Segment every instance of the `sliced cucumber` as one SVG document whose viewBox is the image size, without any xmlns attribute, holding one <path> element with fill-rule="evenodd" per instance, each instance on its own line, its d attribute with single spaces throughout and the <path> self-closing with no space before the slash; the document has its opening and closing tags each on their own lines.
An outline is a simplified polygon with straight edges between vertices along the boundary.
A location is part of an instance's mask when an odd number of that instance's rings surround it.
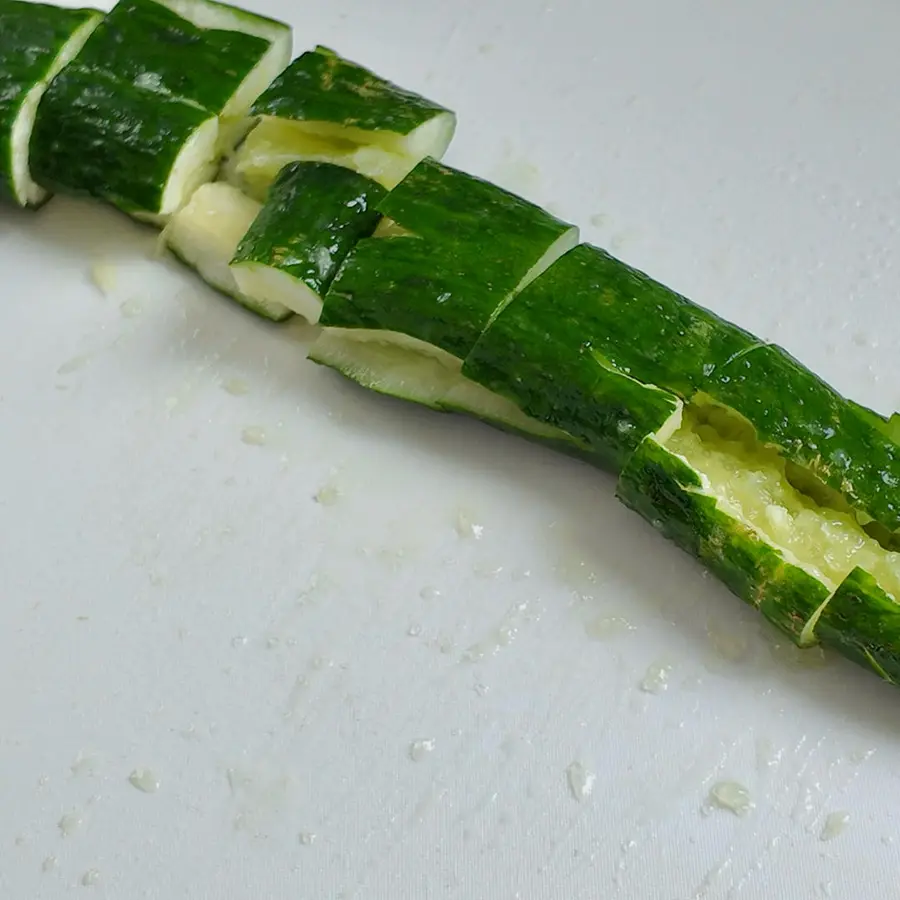
<svg viewBox="0 0 900 900">
<path fill-rule="evenodd" d="M 32 179 L 29 162 L 29 147 L 38 106 L 51 81 L 79 51 L 102 19 L 102 13 L 88 9 L 66 9 L 18 0 L 0 0 L 0 198 L 11 201 L 21 206 L 39 206 L 49 194 Z"/>
<path fill-rule="evenodd" d="M 371 235 L 379 219 L 377 206 L 387 193 L 382 187 L 359 173 L 328 163 L 293 162 L 279 173 L 258 216 L 242 239 L 232 262 L 233 277 L 243 294 L 265 303 L 288 307 L 311 322 L 317 322 L 322 308 L 322 298 L 343 260 L 361 238 Z"/>
<path fill-rule="evenodd" d="M 900 555 L 886 550 L 860 526 L 852 512 L 825 504 L 794 486 L 789 465 L 775 449 L 760 442 L 744 419 L 717 406 L 697 402 L 687 405 L 681 426 L 666 441 L 646 438 L 620 475 L 618 497 L 654 524 L 665 535 L 706 564 L 735 594 L 753 605 L 801 646 L 817 641 L 817 622 L 829 614 L 828 600 L 857 565 L 868 571 L 884 591 L 900 597 Z"/>
<path fill-rule="evenodd" d="M 462 362 L 497 310 L 577 241 L 577 230 L 533 205 L 486 182 L 428 159 L 423 161 L 378 207 L 391 221 L 371 238 L 362 240 L 344 262 L 326 296 L 320 323 L 326 330 L 313 346 L 309 358 L 337 369 L 370 388 L 439 408 L 458 409 L 489 419 L 511 421 L 510 404 L 471 388 L 460 374 Z M 528 433 L 548 431 L 529 419 Z M 414 375 L 417 365 L 422 370 L 419 379 Z M 549 429 L 568 442 L 568 437 Z"/>
<path fill-rule="evenodd" d="M 290 58 L 289 27 L 209 0 L 120 0 L 69 65 L 54 79 L 39 108 L 31 147 L 36 181 L 49 188 L 103 198 L 138 218 L 160 222 L 184 205 L 198 186 L 214 177 L 220 154 L 220 116 L 240 118 L 269 78 Z"/>
<path fill-rule="evenodd" d="M 652 434 L 662 441 L 679 425 L 682 403 L 674 391 L 655 386 L 689 383 L 704 361 L 733 353 L 743 334 L 598 249 L 584 243 L 566 253 L 501 311 L 481 336 L 463 364 L 464 376 L 515 403 L 526 415 L 557 427 L 584 444 L 596 465 L 618 472 L 645 437 Z M 670 377 L 667 370 L 677 371 L 679 377 Z"/>
<path fill-rule="evenodd" d="M 331 162 L 354 170 L 391 189 L 425 156 L 441 159 L 451 140 L 456 126 L 455 114 L 417 94 L 405 90 L 322 46 L 299 56 L 255 103 L 251 112 L 260 119 L 225 168 L 229 180 L 260 200 L 284 164 L 297 160 Z"/>
<path fill-rule="evenodd" d="M 815 623 L 815 633 L 825 646 L 833 647 L 848 658 L 871 670 L 892 684 L 900 684 L 900 611 L 899 594 L 890 595 L 879 584 L 878 580 L 862 568 L 856 567 L 844 580 Z"/>
<path fill-rule="evenodd" d="M 257 314 L 274 321 L 281 321 L 291 316 L 291 311 L 283 305 L 243 294 L 229 265 L 241 240 L 260 212 L 260 204 L 244 195 L 234 187 L 223 183 L 209 183 L 200 187 L 186 206 L 172 216 L 162 235 L 163 241 L 181 261 L 198 272 L 204 281 Z"/>
</svg>

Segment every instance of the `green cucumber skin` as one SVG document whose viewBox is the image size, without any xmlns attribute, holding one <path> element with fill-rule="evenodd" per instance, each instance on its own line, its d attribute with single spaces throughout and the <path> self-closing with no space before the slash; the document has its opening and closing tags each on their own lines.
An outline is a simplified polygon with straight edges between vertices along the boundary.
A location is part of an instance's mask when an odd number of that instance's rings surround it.
<svg viewBox="0 0 900 900">
<path fill-rule="evenodd" d="M 800 568 L 787 563 L 778 550 L 769 545 L 752 530 L 718 508 L 714 498 L 702 493 L 701 478 L 685 461 L 650 438 L 645 439 L 622 471 L 617 486 L 617 497 L 654 526 L 661 534 L 700 561 L 738 597 L 754 607 L 796 643 L 800 643 L 803 629 L 831 592 L 827 587 Z"/>
<path fill-rule="evenodd" d="M 380 237 L 361 240 L 345 260 L 326 294 L 319 324 L 325 327 L 395 331 L 419 339 L 464 359 L 502 298 L 474 281 L 463 262 L 444 259 L 426 242 L 416 237 Z"/>
<path fill-rule="evenodd" d="M 849 659 L 871 670 L 892 684 L 900 684 L 900 605 L 879 587 L 875 579 L 865 571 L 857 567 L 847 576 L 824 609 L 815 627 L 816 634 L 823 644 L 836 650 Z"/>
<path fill-rule="evenodd" d="M 621 331 L 629 324 L 633 336 L 645 323 L 643 318 L 628 318 L 626 323 L 610 313 L 619 301 L 615 284 L 607 275 L 614 262 L 606 253 L 583 243 L 568 252 L 514 298 L 489 325 L 464 361 L 463 375 L 516 403 L 527 415 L 562 429 L 588 446 L 595 464 L 617 473 L 646 436 L 659 430 L 680 405 L 676 395 L 638 382 L 595 353 L 606 348 L 611 328 Z M 659 329 L 659 321 L 646 326 Z"/>
<path fill-rule="evenodd" d="M 814 475 L 823 483 L 843 496 L 855 509 L 863 511 L 891 533 L 900 530 L 900 447 L 887 436 L 887 425 L 879 427 L 872 413 L 846 399 L 777 345 L 765 345 L 754 348 L 733 360 L 713 374 L 703 389 L 713 400 L 738 412 L 752 424 L 760 441 L 778 447 L 786 459 Z"/>
<path fill-rule="evenodd" d="M 358 241 L 372 234 L 380 218 L 377 208 L 387 191 L 368 178 L 348 169 L 327 163 L 296 162 L 283 167 L 270 189 L 265 205 L 237 249 L 233 264 L 257 263 L 279 269 L 302 281 L 320 296 L 325 293 L 340 265 Z"/>
<path fill-rule="evenodd" d="M 381 213 L 409 231 L 443 249 L 446 258 L 453 261 L 478 263 L 471 273 L 492 289 L 506 294 L 513 290 L 547 247 L 572 227 L 532 203 L 487 181 L 441 163 L 431 158 L 424 158 L 385 199 L 379 208 Z"/>
<path fill-rule="evenodd" d="M 252 115 L 263 115 L 303 121 L 325 122 L 370 131 L 385 131 L 406 135 L 437 115 L 448 112 L 445 108 L 379 77 L 369 70 L 340 56 L 327 48 L 320 47 L 300 55 L 258 99 L 252 107 Z"/>
<path fill-rule="evenodd" d="M 59 75 L 45 95 L 39 109 L 31 146 L 32 176 L 44 187 L 55 192 L 89 196 L 108 201 L 126 212 L 155 212 L 160 209 L 169 174 L 181 148 L 196 129 L 211 117 L 208 111 L 172 98 L 148 95 L 146 91 L 128 87 L 117 79 L 82 67 L 77 59 Z"/>
<path fill-rule="evenodd" d="M 149 81 L 148 92 L 166 97 L 174 97 L 218 114 L 241 83 L 268 49 L 269 42 L 257 36 L 229 30 L 199 28 L 166 7 L 151 0 L 119 0 L 79 55 L 78 61 L 86 70 L 95 69 L 129 85 Z"/>
<path fill-rule="evenodd" d="M 185 142 L 201 124 L 216 116 L 231 95 L 269 46 L 264 39 L 235 32 L 200 29 L 151 0 L 121 0 L 94 32 L 76 57 L 51 84 L 39 107 L 31 146 L 33 176 L 45 189 L 105 199 L 127 212 L 157 213 L 172 165 Z"/>
<path fill-rule="evenodd" d="M 326 295 L 320 324 L 324 326 L 394 331 L 426 342 L 464 360 L 491 318 L 554 241 L 566 233 L 571 227 L 535 206 L 495 186 L 461 172 L 426 159 L 377 208 L 414 235 L 377 237 L 362 240 L 346 259 Z"/>
<path fill-rule="evenodd" d="M 12 182 L 13 164 L 12 129 L 27 94 L 34 85 L 47 77 L 59 53 L 75 31 L 99 13 L 89 9 L 66 9 L 18 0 L 0 0 L 0 199 L 18 203 Z"/>
</svg>

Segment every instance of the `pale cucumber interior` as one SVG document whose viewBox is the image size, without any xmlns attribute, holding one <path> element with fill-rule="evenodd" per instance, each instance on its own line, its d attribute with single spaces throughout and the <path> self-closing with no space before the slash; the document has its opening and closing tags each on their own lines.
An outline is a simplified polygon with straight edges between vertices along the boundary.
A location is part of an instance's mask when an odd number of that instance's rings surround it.
<svg viewBox="0 0 900 900">
<path fill-rule="evenodd" d="M 282 270 L 254 262 L 239 262 L 231 265 L 231 272 L 240 292 L 258 303 L 273 307 L 284 307 L 302 316 L 313 325 L 318 321 L 322 308 L 322 298 L 301 280 L 294 277 Z"/>
<path fill-rule="evenodd" d="M 99 13 L 75 30 L 55 58 L 45 77 L 32 86 L 21 103 L 11 131 L 12 187 L 17 202 L 22 205 L 37 205 L 47 197 L 47 192 L 32 179 L 29 166 L 29 146 L 39 103 L 53 79 L 78 53 L 91 34 L 103 19 Z"/>
<path fill-rule="evenodd" d="M 215 176 L 218 154 L 219 120 L 212 116 L 200 125 L 182 147 L 170 171 L 159 209 L 156 214 L 137 217 L 158 224 L 165 224 L 169 217 L 183 207 L 194 195 L 199 187 L 209 182 Z"/>
<path fill-rule="evenodd" d="M 377 140 L 381 133 L 346 129 L 326 123 L 306 122 L 264 116 L 246 137 L 226 164 L 224 172 L 226 179 L 258 199 L 263 199 L 267 190 L 281 169 L 292 161 L 329 162 L 359 172 L 390 190 L 400 183 L 422 158 L 392 149 Z M 359 141 L 346 135 L 351 132 L 360 136 Z"/>
<path fill-rule="evenodd" d="M 269 318 L 277 320 L 287 317 L 291 312 L 286 307 L 242 293 L 229 265 L 240 241 L 255 219 L 262 206 L 231 186 L 223 183 L 208 183 L 199 188 L 186 206 L 173 216 L 163 233 L 163 240 L 182 261 L 196 270 L 205 282 L 235 299 L 245 306 Z"/>
<path fill-rule="evenodd" d="M 704 492 L 715 497 L 719 508 L 751 527 L 769 543 L 780 550 L 785 560 L 805 570 L 833 591 L 857 565 L 875 577 L 881 587 L 896 599 L 900 598 L 900 553 L 889 551 L 863 529 L 855 515 L 835 497 L 833 506 L 825 497 L 827 490 L 813 485 L 808 491 L 796 486 L 798 479 L 777 451 L 758 442 L 750 426 L 734 414 L 713 405 L 691 403 L 687 406 L 680 426 L 663 445 L 682 458 L 703 477 Z"/>
<path fill-rule="evenodd" d="M 309 359 L 333 368 L 367 388 L 438 409 L 463 412 L 505 428 L 510 428 L 535 437 L 571 441 L 566 433 L 527 416 L 513 403 L 464 377 L 461 372 L 462 360 L 438 348 L 414 338 L 394 332 L 331 328 L 323 331 L 310 350 Z"/>
</svg>

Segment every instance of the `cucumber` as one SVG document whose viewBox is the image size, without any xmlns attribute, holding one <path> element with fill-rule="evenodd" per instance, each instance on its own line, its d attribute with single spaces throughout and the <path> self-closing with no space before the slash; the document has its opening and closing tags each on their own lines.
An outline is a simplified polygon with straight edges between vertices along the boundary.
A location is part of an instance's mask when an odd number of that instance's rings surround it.
<svg viewBox="0 0 900 900">
<path fill-rule="evenodd" d="M 850 510 L 828 506 L 793 486 L 789 464 L 776 449 L 759 441 L 744 419 L 719 407 L 695 402 L 686 407 L 680 427 L 666 440 L 646 437 L 620 474 L 616 495 L 655 526 L 666 536 L 707 565 L 735 594 L 750 603 L 802 647 L 817 642 L 823 617 L 829 622 L 830 598 L 856 567 L 864 568 L 884 591 L 900 598 L 900 555 L 885 549 L 862 528 Z"/>
<path fill-rule="evenodd" d="M 703 393 L 737 413 L 753 426 L 760 441 L 777 448 L 795 469 L 791 477 L 803 481 L 805 490 L 833 492 L 855 511 L 860 521 L 887 543 L 895 543 L 900 526 L 900 447 L 889 437 L 891 424 L 855 403 L 851 403 L 778 346 L 764 344 L 734 358 L 710 376 L 703 387 Z"/>
<path fill-rule="evenodd" d="M 417 94 L 405 90 L 322 46 L 299 56 L 256 101 L 251 112 L 259 120 L 226 166 L 227 179 L 261 201 L 282 166 L 296 160 L 331 162 L 355 170 L 391 190 L 425 157 L 442 158 L 453 136 L 457 120 L 452 112 Z"/>
<path fill-rule="evenodd" d="M 233 277 L 242 294 L 265 304 L 287 307 L 314 323 L 319 319 L 324 294 L 343 260 L 359 240 L 372 234 L 380 217 L 376 207 L 387 193 L 383 188 L 364 176 L 345 168 L 326 163 L 294 162 L 282 169 L 271 188 L 264 206 L 240 242 L 231 265 Z"/>
<path fill-rule="evenodd" d="M 262 206 L 232 186 L 222 183 L 208 183 L 199 188 L 186 206 L 172 216 L 162 234 L 162 239 L 177 258 L 196 271 L 205 282 L 257 314 L 274 321 L 281 321 L 291 316 L 291 310 L 281 304 L 243 294 L 229 265 L 242 239 L 260 212 Z"/>
<path fill-rule="evenodd" d="M 326 329 L 310 350 L 310 359 L 338 370 L 369 388 L 438 408 L 453 409 L 466 405 L 466 411 L 514 428 L 526 423 L 528 429 L 571 443 L 571 438 L 516 411 L 513 404 L 461 378 L 462 362 L 494 315 L 509 299 L 577 241 L 577 230 L 524 200 L 486 182 L 427 158 L 379 205 L 379 212 L 389 218 L 387 225 L 359 243 L 345 261 L 326 295 L 320 323 Z"/>
<path fill-rule="evenodd" d="M 51 81 L 79 51 L 102 19 L 102 13 L 88 9 L 64 9 L 48 5 L 17 0 L 0 0 L 0 198 L 22 206 L 38 206 L 47 199 L 49 193 L 32 179 L 29 162 L 29 146 L 38 106 Z"/>
<path fill-rule="evenodd" d="M 289 58 L 291 38 L 287 25 L 207 0 L 120 0 L 48 89 L 38 111 L 31 148 L 35 179 L 46 188 L 102 198 L 137 218 L 160 223 L 186 203 L 195 189 L 214 176 L 221 153 L 222 131 L 228 132 Z"/>
<path fill-rule="evenodd" d="M 900 605 L 896 599 L 880 587 L 876 579 L 862 568 L 856 567 L 850 573 L 823 610 L 815 625 L 815 633 L 824 645 L 834 648 L 848 658 L 871 670 L 890 683 L 900 684 Z"/>
<path fill-rule="evenodd" d="M 617 473 L 645 437 L 655 433 L 662 441 L 679 425 L 683 397 L 690 396 L 692 384 L 703 377 L 703 366 L 727 359 L 754 339 L 596 248 L 584 243 L 566 253 L 502 310 L 483 333 L 464 362 L 462 375 L 513 402 L 527 415 L 561 429 L 589 448 L 593 463 Z"/>
</svg>

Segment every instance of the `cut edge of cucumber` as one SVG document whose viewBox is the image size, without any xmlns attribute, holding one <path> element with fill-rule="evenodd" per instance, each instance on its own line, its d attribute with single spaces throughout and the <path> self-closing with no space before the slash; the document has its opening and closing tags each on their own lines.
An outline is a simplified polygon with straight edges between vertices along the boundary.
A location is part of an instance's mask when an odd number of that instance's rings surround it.
<svg viewBox="0 0 900 900">
<path fill-rule="evenodd" d="M 750 531 L 778 553 L 783 560 L 817 581 L 827 590 L 827 595 L 791 637 L 802 647 L 817 644 L 816 625 L 836 592 L 857 565 L 867 572 L 887 595 L 896 601 L 900 596 L 900 555 L 885 548 L 862 528 L 852 511 L 825 505 L 792 482 L 785 472 L 787 461 L 776 450 L 749 436 L 740 437 L 741 429 L 752 428 L 740 415 L 715 403 L 692 400 L 687 406 L 681 427 L 692 434 L 703 453 L 711 454 L 705 459 L 695 451 L 686 452 L 684 441 L 673 441 L 675 430 L 657 439 L 662 447 L 682 460 L 696 473 L 702 486 L 698 492 L 712 498 L 720 511 Z M 718 433 L 713 439 L 703 436 L 693 416 L 703 414 L 704 406 L 707 412 L 722 416 L 738 430 L 725 435 L 711 417 L 706 423 Z M 768 501 L 762 513 L 750 515 L 743 494 L 763 492 Z M 726 460 L 726 465 L 734 460 L 734 468 L 723 481 L 710 451 Z M 734 471 L 754 473 L 750 488 L 735 479 Z M 853 541 L 853 549 L 848 551 L 842 541 Z M 797 543 L 798 537 L 808 537 L 806 545 Z M 740 452 L 734 449 L 741 440 L 745 442 Z M 894 584 L 885 583 L 891 577 Z"/>
<path fill-rule="evenodd" d="M 219 118 L 213 115 L 199 126 L 181 148 L 169 173 L 160 203 L 159 212 L 155 214 L 139 213 L 134 217 L 158 225 L 165 225 L 169 218 L 187 205 L 201 186 L 210 182 L 215 175 L 218 157 L 217 148 L 219 140 Z"/>
<path fill-rule="evenodd" d="M 215 30 L 237 31 L 272 41 L 284 33 L 290 35 L 291 29 L 289 25 L 279 20 L 264 16 L 215 0 L 153 0 L 200 29 Z"/>
<path fill-rule="evenodd" d="M 63 68 L 76 57 L 93 32 L 103 20 L 103 13 L 97 12 L 75 29 L 72 33 L 41 80 L 31 87 L 20 106 L 11 130 L 12 180 L 12 189 L 17 202 L 24 206 L 38 206 L 49 197 L 50 192 L 32 180 L 29 163 L 29 147 L 39 105 L 50 84 Z"/>
<path fill-rule="evenodd" d="M 283 306 L 246 295 L 241 290 L 229 265 L 241 239 L 259 213 L 260 205 L 233 187 L 223 183 L 208 183 L 198 188 L 188 204 L 172 217 L 160 237 L 177 258 L 198 273 L 204 282 L 257 314 L 274 321 L 281 321 L 291 316 L 291 311 Z"/>
<path fill-rule="evenodd" d="M 230 267 L 235 283 L 243 295 L 271 308 L 283 307 L 301 316 L 312 324 L 317 323 L 322 312 L 322 298 L 300 279 L 295 278 L 285 271 L 256 262 L 233 262 Z"/>
</svg>

